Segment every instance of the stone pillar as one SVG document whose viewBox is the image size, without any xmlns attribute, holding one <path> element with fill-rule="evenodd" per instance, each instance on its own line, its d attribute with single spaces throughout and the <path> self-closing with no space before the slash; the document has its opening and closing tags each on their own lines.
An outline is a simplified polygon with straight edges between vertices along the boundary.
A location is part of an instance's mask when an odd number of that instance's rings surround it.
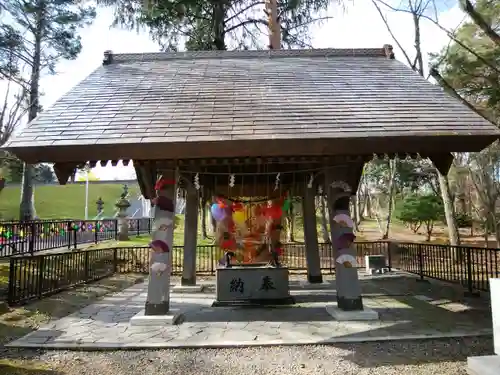
<svg viewBox="0 0 500 375">
<path fill-rule="evenodd" d="M 172 254 L 175 220 L 175 207 L 177 182 L 177 174 L 173 171 L 169 171 L 159 179 L 155 185 L 156 197 L 151 201 L 154 206 L 152 240 L 150 244 L 149 279 L 145 310 L 131 318 L 130 324 L 137 326 L 163 326 L 167 324 L 176 324 L 182 316 L 179 312 L 175 313 L 170 310 L 170 279 L 172 268 Z"/>
<path fill-rule="evenodd" d="M 307 278 L 310 283 L 322 283 L 323 281 L 321 271 L 319 249 L 317 237 L 318 236 L 316 222 L 315 201 L 315 192 L 314 188 L 309 188 L 305 185 L 305 191 L 302 200 L 303 215 L 305 244 L 306 250 L 307 274 Z"/>
<path fill-rule="evenodd" d="M 117 207 L 118 211 L 116 215 L 117 219 L 118 231 L 118 241 L 129 241 L 129 236 L 128 232 L 129 226 L 128 219 L 127 210 L 130 206 L 130 202 L 125 198 L 121 197 L 116 203 L 115 206 Z"/>
<path fill-rule="evenodd" d="M 349 203 L 350 195 L 349 193 L 334 191 L 330 188 L 328 199 L 330 222 L 332 244 L 335 261 L 336 282 L 337 290 L 337 302 L 339 308 L 346 311 L 359 310 L 363 310 L 363 306 L 360 286 L 357 269 L 353 230 L 349 225 L 348 219 L 342 222 L 334 220 L 341 215 L 349 217 Z"/>
<path fill-rule="evenodd" d="M 187 190 L 185 214 L 184 241 L 183 262 L 183 266 L 181 282 L 181 286 L 192 286 L 196 285 L 196 256 L 198 232 L 198 204 L 199 206 L 198 192 L 193 186 L 189 186 Z"/>
<path fill-rule="evenodd" d="M 468 357 L 467 361 L 468 365 L 468 374 L 487 375 L 495 375 L 499 374 L 500 366 L 500 278 L 489 278 L 492 316 L 494 347 L 494 355 L 486 356 L 482 356 Z"/>
<path fill-rule="evenodd" d="M 364 308 L 361 293 L 361 288 L 358 276 L 356 260 L 356 249 L 354 243 L 353 223 L 350 217 L 349 203 L 350 203 L 351 188 L 343 181 L 336 181 L 331 170 L 326 172 L 326 188 L 328 203 L 330 225 L 332 244 L 335 262 L 335 273 L 337 296 L 337 308 L 331 308 L 327 307 L 327 311 L 338 320 L 369 320 L 378 319 L 378 313 L 371 309 Z"/>
<path fill-rule="evenodd" d="M 170 308 L 170 279 L 172 267 L 172 253 L 175 217 L 176 181 L 176 175 L 172 170 L 157 181 L 155 188 L 158 196 L 151 202 L 154 204 L 153 225 L 150 260 L 150 271 L 147 298 L 145 309 L 145 315 L 167 315 Z"/>
</svg>

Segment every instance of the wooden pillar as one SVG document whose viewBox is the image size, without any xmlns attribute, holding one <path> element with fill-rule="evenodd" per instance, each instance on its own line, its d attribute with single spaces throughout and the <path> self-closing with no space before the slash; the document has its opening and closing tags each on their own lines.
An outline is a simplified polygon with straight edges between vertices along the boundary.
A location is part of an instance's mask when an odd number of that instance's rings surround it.
<svg viewBox="0 0 500 375">
<path fill-rule="evenodd" d="M 183 268 L 181 282 L 181 286 L 192 286 L 196 285 L 196 256 L 198 232 L 198 209 L 199 203 L 198 192 L 191 184 L 187 189 L 185 215 L 184 241 L 183 262 Z"/>
<path fill-rule="evenodd" d="M 320 262 L 319 249 L 317 237 L 316 215 L 315 208 L 315 189 L 306 187 L 302 200 L 305 243 L 306 251 L 307 273 L 307 278 L 310 283 L 322 283 L 321 265 Z"/>
<path fill-rule="evenodd" d="M 350 218 L 350 214 L 349 205 L 351 192 L 338 187 L 340 185 L 331 171 L 326 172 L 327 182 L 327 194 L 331 233 L 331 237 L 335 263 L 337 295 L 337 307 L 344 311 L 348 311 L 363 310 L 361 291 L 356 262 L 356 252 L 353 240 L 353 229 L 348 220 L 343 220 L 335 221 L 337 215 L 347 215 L 343 218 Z"/>
<path fill-rule="evenodd" d="M 165 315 L 169 312 L 170 282 L 170 278 L 172 267 L 172 252 L 174 231 L 175 217 L 176 185 L 177 177 L 175 171 L 168 171 L 157 182 L 155 188 L 157 196 L 152 201 L 154 208 L 154 219 L 151 245 L 150 262 L 150 271 L 148 287 L 147 300 L 145 306 L 145 315 Z"/>
</svg>

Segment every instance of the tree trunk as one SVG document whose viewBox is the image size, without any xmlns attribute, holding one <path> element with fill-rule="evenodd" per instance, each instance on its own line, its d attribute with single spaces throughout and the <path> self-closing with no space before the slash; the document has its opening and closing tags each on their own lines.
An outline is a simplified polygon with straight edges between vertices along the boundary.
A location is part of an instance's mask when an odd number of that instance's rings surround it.
<svg viewBox="0 0 500 375">
<path fill-rule="evenodd" d="M 364 207 L 364 212 L 363 216 L 368 218 L 372 218 L 371 211 L 372 213 L 371 202 L 371 197 L 367 190 L 366 193 Z"/>
<path fill-rule="evenodd" d="M 38 3 L 39 8 L 36 15 L 35 33 L 33 41 L 34 45 L 32 65 L 30 80 L 29 104 L 28 121 L 30 122 L 34 120 L 37 116 L 39 108 L 39 84 L 40 76 L 41 54 L 42 35 L 43 29 L 45 3 L 42 1 Z M 23 166 L 23 171 L 21 197 L 20 208 L 20 220 L 33 220 L 34 215 L 33 208 L 33 188 L 34 166 L 25 163 Z"/>
<path fill-rule="evenodd" d="M 213 46 L 215 50 L 226 50 L 225 41 L 225 27 L 224 23 L 225 15 L 225 11 L 224 7 L 225 1 L 223 0 L 216 0 L 213 4 L 213 23 L 212 28 L 214 39 Z"/>
<path fill-rule="evenodd" d="M 457 194 L 457 199 L 456 197 L 457 202 L 456 206 L 459 213 L 463 214 L 467 214 L 467 210 L 466 197 L 464 193 L 459 193 L 461 194 Z"/>
<path fill-rule="evenodd" d="M 360 224 L 363 219 L 364 207 L 366 203 L 366 197 L 362 198 L 365 194 L 361 192 L 365 191 L 361 189 L 357 191 L 356 202 L 356 207 L 357 211 L 356 216 L 358 220 L 358 225 Z"/>
<path fill-rule="evenodd" d="M 488 246 L 489 235 L 488 224 L 488 220 L 484 221 L 484 228 L 485 228 L 483 232 L 484 247 L 487 248 Z"/>
<path fill-rule="evenodd" d="M 397 163 L 398 161 L 396 157 L 393 161 L 389 161 L 389 165 L 393 164 L 390 172 L 389 186 L 388 207 L 387 220 L 385 229 L 383 234 L 382 239 L 388 239 L 389 235 L 390 228 L 392 216 L 393 206 L 393 199 L 395 187 L 395 179 L 397 167 Z"/>
<path fill-rule="evenodd" d="M 493 224 L 495 227 L 495 233 L 496 247 L 497 249 L 500 248 L 500 227 L 497 222 L 497 219 L 495 214 L 493 214 Z M 489 247 L 488 244 L 489 243 L 486 243 L 487 247 Z"/>
<path fill-rule="evenodd" d="M 442 174 L 436 169 L 438 177 L 444 208 L 446 221 L 448 229 L 450 245 L 455 246 L 460 246 L 460 238 L 455 216 L 455 211 L 451 196 L 448 178 Z"/>
<path fill-rule="evenodd" d="M 330 240 L 328 228 L 327 222 L 328 223 L 326 215 L 326 210 L 325 197 L 320 196 L 321 212 L 321 231 L 324 244 L 325 243 L 330 243 Z"/>
<path fill-rule="evenodd" d="M 207 239 L 208 238 L 207 229 L 207 203 L 205 199 L 203 197 L 200 201 L 201 205 L 201 223 L 202 237 L 203 239 Z"/>
<path fill-rule="evenodd" d="M 359 215 L 358 202 L 357 195 L 353 195 L 351 201 L 351 217 L 353 218 L 354 228 L 353 228 L 356 232 L 359 231 L 359 227 L 358 226 L 360 221 L 359 219 Z"/>
<path fill-rule="evenodd" d="M 431 239 L 431 237 L 433 229 L 433 223 L 426 223 L 426 242 L 429 242 Z"/>
</svg>

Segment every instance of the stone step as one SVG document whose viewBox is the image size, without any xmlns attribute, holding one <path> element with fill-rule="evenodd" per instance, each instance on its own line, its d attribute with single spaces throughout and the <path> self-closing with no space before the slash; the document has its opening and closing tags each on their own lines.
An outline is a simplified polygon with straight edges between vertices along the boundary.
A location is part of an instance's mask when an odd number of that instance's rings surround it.
<svg viewBox="0 0 500 375">
<path fill-rule="evenodd" d="M 467 371 L 469 375 L 496 375 L 500 374 L 500 356 L 496 355 L 489 356 L 468 357 L 467 362 Z"/>
</svg>

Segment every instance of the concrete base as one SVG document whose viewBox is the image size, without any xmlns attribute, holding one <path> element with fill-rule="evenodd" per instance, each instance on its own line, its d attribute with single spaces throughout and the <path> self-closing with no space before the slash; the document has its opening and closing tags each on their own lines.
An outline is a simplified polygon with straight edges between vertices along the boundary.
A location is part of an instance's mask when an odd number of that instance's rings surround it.
<svg viewBox="0 0 500 375">
<path fill-rule="evenodd" d="M 304 288 L 313 289 L 318 289 L 331 288 L 331 283 L 327 281 L 324 281 L 320 283 L 312 283 L 306 280 L 302 280 L 301 282 L 300 280 L 300 286 Z"/>
<path fill-rule="evenodd" d="M 490 356 L 467 357 L 467 373 L 470 375 L 496 375 L 500 374 L 500 356 L 494 355 Z"/>
<path fill-rule="evenodd" d="M 346 311 L 342 310 L 335 305 L 327 305 L 326 308 L 327 313 L 332 316 L 335 320 L 340 321 L 364 321 L 379 320 L 379 314 L 374 310 L 366 307 L 362 310 Z"/>
<path fill-rule="evenodd" d="M 216 302 L 219 306 L 222 303 L 255 303 L 262 304 L 263 300 L 268 300 L 270 304 L 276 304 L 280 301 L 290 301 L 289 276 L 288 268 L 277 268 L 255 264 L 243 266 L 233 266 L 230 268 L 219 268 L 216 272 Z"/>
<path fill-rule="evenodd" d="M 130 326 L 159 326 L 174 325 L 178 324 L 182 321 L 183 315 L 178 312 L 171 311 L 166 315 L 145 315 L 145 310 L 142 310 L 137 314 L 130 319 Z"/>
<path fill-rule="evenodd" d="M 389 269 L 387 268 L 382 268 L 380 269 L 369 269 L 367 272 L 368 274 L 373 276 L 377 275 L 381 275 L 385 274 L 389 272 Z"/>
<path fill-rule="evenodd" d="M 205 286 L 201 285 L 191 285 L 185 286 L 181 285 L 177 285 L 173 287 L 171 291 L 174 293 L 198 293 L 203 292 Z"/>
</svg>

